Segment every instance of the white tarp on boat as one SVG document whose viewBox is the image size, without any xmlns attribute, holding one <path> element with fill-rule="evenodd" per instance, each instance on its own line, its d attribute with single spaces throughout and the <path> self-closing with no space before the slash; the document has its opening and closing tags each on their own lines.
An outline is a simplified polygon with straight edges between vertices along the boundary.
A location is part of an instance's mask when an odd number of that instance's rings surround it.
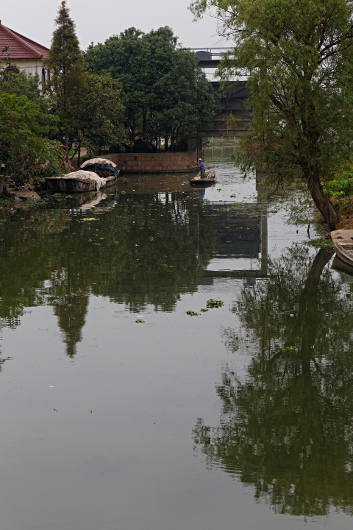
<svg viewBox="0 0 353 530">
<path fill-rule="evenodd" d="M 106 179 L 104 178 L 99 177 L 96 173 L 90 171 L 78 170 L 78 171 L 67 174 L 62 177 L 64 179 L 75 179 L 82 182 L 95 181 L 95 185 L 97 192 L 104 185 L 106 184 Z"/>
</svg>

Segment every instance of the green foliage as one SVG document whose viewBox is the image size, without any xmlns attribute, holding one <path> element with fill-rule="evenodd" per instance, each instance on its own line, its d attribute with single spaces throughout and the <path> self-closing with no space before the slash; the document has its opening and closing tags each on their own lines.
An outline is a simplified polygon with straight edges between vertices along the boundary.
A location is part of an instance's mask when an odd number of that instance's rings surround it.
<svg viewBox="0 0 353 530">
<path fill-rule="evenodd" d="M 281 348 L 281 352 L 283 353 L 294 354 L 298 352 L 298 348 L 292 346 L 289 346 Z"/>
<path fill-rule="evenodd" d="M 124 119 L 126 129 L 129 130 L 131 142 L 138 135 L 150 140 L 165 138 L 166 144 L 174 146 L 186 141 L 189 135 L 197 135 L 198 131 L 207 128 L 218 108 L 217 96 L 201 71 L 198 60 L 194 53 L 178 48 L 177 39 L 170 28 L 164 27 L 146 34 L 134 28 L 130 28 L 117 36 L 110 37 L 104 44 L 90 45 L 85 54 L 85 58 L 88 70 L 97 74 L 108 74 L 118 81 L 123 90 L 122 97 L 125 108 Z"/>
<path fill-rule="evenodd" d="M 211 299 L 207 301 L 206 307 L 209 308 L 218 308 L 223 306 L 225 302 L 218 300 Z"/>
<path fill-rule="evenodd" d="M 86 82 L 82 90 L 82 96 L 81 104 L 82 112 L 76 127 L 74 139 L 76 145 L 82 144 L 87 148 L 90 153 L 97 152 L 101 146 L 109 145 L 117 143 L 125 138 L 125 132 L 123 128 L 123 112 L 124 108 L 122 104 L 120 92 L 116 82 L 107 76 L 101 76 L 93 74 L 86 74 Z"/>
<path fill-rule="evenodd" d="M 53 34 L 51 49 L 45 63 L 50 72 L 50 78 L 45 86 L 45 92 L 52 100 L 52 112 L 56 113 L 60 119 L 59 125 L 61 137 L 65 137 L 67 160 L 69 155 L 69 149 L 74 142 L 76 148 L 73 154 L 84 145 L 90 153 L 98 151 L 101 146 L 120 141 L 125 137 L 122 125 L 122 112 L 123 108 L 117 83 L 112 80 L 108 75 L 100 76 L 87 73 L 83 55 L 79 48 L 79 44 L 75 32 L 75 25 L 71 18 L 65 1 L 63 1 L 55 22 L 57 27 Z"/>
<path fill-rule="evenodd" d="M 52 100 L 52 110 L 60 119 L 59 125 L 61 132 L 65 137 L 67 160 L 69 151 L 68 140 L 69 134 L 72 133 L 79 120 L 83 107 L 84 100 L 82 96 L 82 92 L 86 83 L 85 68 L 83 55 L 79 48 L 79 44 L 75 32 L 75 24 L 69 16 L 69 11 L 64 0 L 59 9 L 58 15 L 55 21 L 57 28 L 53 34 L 52 42 L 48 57 L 45 61 L 46 66 L 50 72 L 50 78 L 47 82 L 44 88 L 46 93 Z"/>
<path fill-rule="evenodd" d="M 0 91 L 6 92 L 18 96 L 25 96 L 32 102 L 37 104 L 43 112 L 43 116 L 41 119 L 43 124 L 50 126 L 50 134 L 54 135 L 57 129 L 57 120 L 52 116 L 51 107 L 52 103 L 50 99 L 43 94 L 40 79 L 38 75 L 31 75 L 27 76 L 25 72 L 21 71 L 19 72 L 5 69 L 5 64 L 2 64 L 0 70 Z M 11 66 L 11 63 L 5 63 L 8 64 Z"/>
<path fill-rule="evenodd" d="M 310 240 L 305 243 L 308 245 L 317 248 L 332 249 L 330 250 L 334 249 L 334 246 L 332 241 L 330 238 L 326 239 L 322 237 L 318 237 L 320 238 L 315 238 Z"/>
<path fill-rule="evenodd" d="M 234 48 L 222 61 L 219 74 L 224 79 L 249 72 L 248 85 L 250 92 L 249 107 L 252 112 L 251 132 L 241 139 L 238 159 L 244 170 L 256 168 L 267 172 L 269 180 L 281 185 L 297 177 L 302 178 L 307 184 L 315 203 L 330 227 L 334 228 L 338 219 L 330 202 L 323 193 L 320 183 L 338 166 L 350 157 L 353 128 L 353 45 L 352 0 L 299 0 L 255 0 L 251 2 L 247 0 L 195 0 L 190 7 L 197 18 L 210 8 L 215 9 L 220 22 L 220 32 L 234 41 Z"/>
<path fill-rule="evenodd" d="M 56 119 L 44 114 L 39 106 L 28 99 L 25 95 L 19 96 L 0 91 L 0 158 L 6 165 L 7 172 L 19 183 L 30 178 L 41 178 L 58 174 L 63 165 L 63 155 L 61 147 L 55 142 L 48 140 L 46 136 Z"/>
<path fill-rule="evenodd" d="M 329 196 L 340 197 L 349 196 L 353 195 L 353 171 L 345 171 L 337 178 L 333 180 L 327 182 L 323 187 L 325 195 Z"/>
</svg>

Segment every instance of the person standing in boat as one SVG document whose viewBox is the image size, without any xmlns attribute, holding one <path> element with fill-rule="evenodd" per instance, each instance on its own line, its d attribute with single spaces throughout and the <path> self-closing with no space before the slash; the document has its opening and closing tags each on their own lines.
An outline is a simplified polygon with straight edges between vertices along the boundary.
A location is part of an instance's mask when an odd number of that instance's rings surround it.
<svg viewBox="0 0 353 530">
<path fill-rule="evenodd" d="M 196 165 L 195 167 L 198 167 L 200 170 L 201 174 L 201 178 L 204 179 L 205 177 L 205 166 L 203 160 L 202 162 L 202 158 L 199 158 L 199 162 L 197 166 L 197 163 L 198 162 L 194 162 Z"/>
</svg>

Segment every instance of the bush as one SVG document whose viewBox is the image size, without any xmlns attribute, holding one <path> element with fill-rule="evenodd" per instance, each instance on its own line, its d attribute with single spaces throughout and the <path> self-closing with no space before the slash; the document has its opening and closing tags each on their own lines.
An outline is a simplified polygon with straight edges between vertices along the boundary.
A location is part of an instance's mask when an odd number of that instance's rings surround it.
<svg viewBox="0 0 353 530">
<path fill-rule="evenodd" d="M 31 178 L 39 179 L 57 174 L 64 170 L 64 153 L 60 143 L 49 140 L 46 136 L 50 129 L 56 122 L 56 118 L 45 115 L 39 105 L 29 100 L 27 96 L 19 96 L 0 91 L 0 157 L 6 168 L 6 173 L 11 176 L 18 185 Z"/>
<path fill-rule="evenodd" d="M 353 171 L 345 171 L 335 179 L 326 183 L 323 187 L 325 195 L 332 197 L 332 196 L 337 197 L 344 197 L 353 195 Z"/>
</svg>

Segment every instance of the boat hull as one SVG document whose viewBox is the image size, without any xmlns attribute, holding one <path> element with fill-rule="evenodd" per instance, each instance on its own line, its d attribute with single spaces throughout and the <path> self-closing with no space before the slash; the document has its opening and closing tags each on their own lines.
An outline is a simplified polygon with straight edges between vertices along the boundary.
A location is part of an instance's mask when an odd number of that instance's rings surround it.
<svg viewBox="0 0 353 530">
<path fill-rule="evenodd" d="M 340 260 L 353 267 L 353 230 L 337 230 L 330 233 L 337 256 L 341 259 Z"/>
<path fill-rule="evenodd" d="M 77 179 L 73 178 L 54 177 L 50 177 L 46 179 L 47 188 L 53 192 L 70 193 L 78 193 L 96 191 L 96 182 L 92 180 L 93 181 L 81 181 Z M 116 175 L 106 178 L 106 183 L 100 187 L 100 189 L 105 188 L 115 183 L 117 179 Z"/>
<path fill-rule="evenodd" d="M 193 186 L 200 186 L 204 187 L 206 186 L 210 186 L 216 183 L 217 179 L 216 180 L 216 175 L 214 171 L 209 171 L 205 178 L 201 178 L 201 172 L 198 173 L 194 179 L 190 180 L 190 185 Z"/>
<path fill-rule="evenodd" d="M 215 184 L 217 180 L 215 179 L 202 179 L 198 180 L 191 180 L 190 183 L 191 186 L 200 187 L 207 187 L 211 186 Z"/>
</svg>

